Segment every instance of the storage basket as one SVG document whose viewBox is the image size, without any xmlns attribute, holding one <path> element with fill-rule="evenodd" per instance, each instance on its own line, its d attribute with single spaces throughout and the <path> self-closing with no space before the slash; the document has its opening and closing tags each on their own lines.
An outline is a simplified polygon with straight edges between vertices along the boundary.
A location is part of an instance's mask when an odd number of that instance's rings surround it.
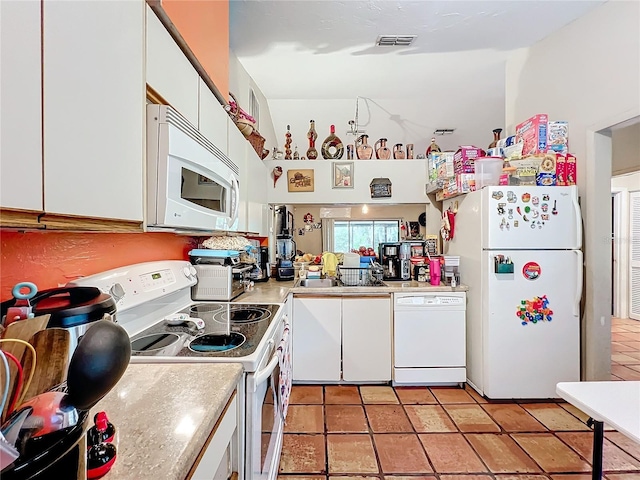
<svg viewBox="0 0 640 480">
<path fill-rule="evenodd" d="M 240 131 L 248 141 L 261 159 L 264 159 L 269 153 L 269 151 L 264 149 L 265 140 L 255 128 L 256 120 L 241 108 L 235 96 L 230 91 L 229 93 L 231 99 L 225 109 Z"/>
<path fill-rule="evenodd" d="M 373 268 L 351 267 L 344 267 L 340 264 L 338 267 L 338 277 L 345 286 L 366 286 L 375 285 L 381 283 L 381 279 L 377 278 L 379 276 L 375 274 Z"/>
</svg>

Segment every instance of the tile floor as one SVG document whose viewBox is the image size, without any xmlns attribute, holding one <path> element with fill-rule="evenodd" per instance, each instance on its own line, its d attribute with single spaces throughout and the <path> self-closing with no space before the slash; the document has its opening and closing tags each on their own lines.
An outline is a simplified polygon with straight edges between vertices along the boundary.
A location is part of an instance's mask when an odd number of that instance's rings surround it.
<svg viewBox="0 0 640 480">
<path fill-rule="evenodd" d="M 362 386 L 296 386 L 292 391 L 280 465 L 279 480 L 341 480 L 356 478 L 363 480 L 591 480 L 592 431 L 586 426 L 587 415 L 565 402 L 530 403 L 489 403 L 470 388 Z M 640 321 L 612 319 L 612 380 L 640 380 Z M 640 445 L 617 432 L 609 430 L 605 433 L 604 468 L 606 480 L 640 480 Z"/>
</svg>

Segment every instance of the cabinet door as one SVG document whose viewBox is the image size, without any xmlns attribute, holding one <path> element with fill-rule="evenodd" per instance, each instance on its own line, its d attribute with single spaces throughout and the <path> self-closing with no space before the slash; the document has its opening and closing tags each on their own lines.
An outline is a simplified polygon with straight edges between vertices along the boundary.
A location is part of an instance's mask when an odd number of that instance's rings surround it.
<svg viewBox="0 0 640 480">
<path fill-rule="evenodd" d="M 194 126 L 198 127 L 198 84 L 200 77 L 196 71 L 153 11 L 147 5 L 146 10 L 147 27 L 146 38 L 146 83 L 165 99 L 171 106 L 177 110 Z"/>
<path fill-rule="evenodd" d="M 343 381 L 391 381 L 391 350 L 392 346 L 391 333 L 391 306 L 390 297 L 382 298 L 349 298 L 345 297 L 342 301 L 342 345 Z"/>
<path fill-rule="evenodd" d="M 43 211 L 42 186 L 41 64 L 41 21 L 40 2 L 32 1 L 0 1 L 0 56 L 2 60 L 0 98 L 0 169 L 2 173 L 0 177 L 0 207 Z"/>
<path fill-rule="evenodd" d="M 257 233 L 261 236 L 268 236 L 268 221 L 267 188 L 269 175 L 266 167 L 249 142 L 246 142 L 247 153 L 248 177 L 245 181 L 248 190 L 247 203 L 247 231 Z"/>
<path fill-rule="evenodd" d="M 140 2 L 118 2 L 116 7 L 110 2 L 43 2 L 44 176 L 44 208 L 45 212 L 138 221 L 143 220 L 143 177 L 145 89 L 144 84 L 144 4 Z"/>
<path fill-rule="evenodd" d="M 336 382 L 340 380 L 341 346 L 341 298 L 326 298 L 294 297 L 292 335 L 292 347 L 293 381 L 317 381 Z"/>
<path fill-rule="evenodd" d="M 198 130 L 221 151 L 226 154 L 227 152 L 228 134 L 227 130 L 229 116 L 207 85 L 199 77 L 199 117 Z"/>
<path fill-rule="evenodd" d="M 240 172 L 239 185 L 240 192 L 238 214 L 238 220 L 231 229 L 238 231 L 247 231 L 247 201 L 249 193 L 249 188 L 248 184 L 251 173 L 247 166 L 246 151 L 247 141 L 229 117 L 227 120 L 227 142 L 228 144 L 227 155 L 238 167 Z"/>
</svg>

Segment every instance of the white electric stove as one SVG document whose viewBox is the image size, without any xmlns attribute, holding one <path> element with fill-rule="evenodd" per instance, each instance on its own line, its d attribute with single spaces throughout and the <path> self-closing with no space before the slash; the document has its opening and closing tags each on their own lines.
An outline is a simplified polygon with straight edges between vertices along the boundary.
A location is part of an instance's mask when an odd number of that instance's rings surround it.
<svg viewBox="0 0 640 480">
<path fill-rule="evenodd" d="M 240 428 L 240 447 L 244 446 L 245 462 L 239 461 L 238 472 L 241 479 L 256 480 L 272 480 L 276 477 L 281 448 L 284 422 L 278 398 L 280 369 L 276 349 L 281 343 L 289 322 L 281 304 L 242 303 L 242 295 L 233 302 L 194 302 L 191 298 L 191 287 L 197 283 L 196 270 L 189 262 L 172 260 L 142 263 L 121 267 L 74 281 L 70 285 L 94 286 L 114 297 L 117 306 L 116 319 L 132 339 L 132 363 L 155 363 L 226 362 L 242 363 L 245 373 L 239 394 L 245 398 L 243 412 L 244 426 Z M 272 425 L 271 432 L 263 432 L 262 425 Z"/>
</svg>

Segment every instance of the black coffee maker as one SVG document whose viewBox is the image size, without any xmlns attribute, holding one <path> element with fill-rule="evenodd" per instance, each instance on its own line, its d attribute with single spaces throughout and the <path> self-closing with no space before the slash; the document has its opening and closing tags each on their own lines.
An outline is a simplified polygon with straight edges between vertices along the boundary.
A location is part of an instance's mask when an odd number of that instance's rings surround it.
<svg viewBox="0 0 640 480">
<path fill-rule="evenodd" d="M 269 280 L 270 274 L 271 265 L 269 261 L 269 251 L 268 247 L 259 247 L 259 250 L 256 267 L 250 272 L 250 278 L 255 282 L 265 282 Z"/>
</svg>

